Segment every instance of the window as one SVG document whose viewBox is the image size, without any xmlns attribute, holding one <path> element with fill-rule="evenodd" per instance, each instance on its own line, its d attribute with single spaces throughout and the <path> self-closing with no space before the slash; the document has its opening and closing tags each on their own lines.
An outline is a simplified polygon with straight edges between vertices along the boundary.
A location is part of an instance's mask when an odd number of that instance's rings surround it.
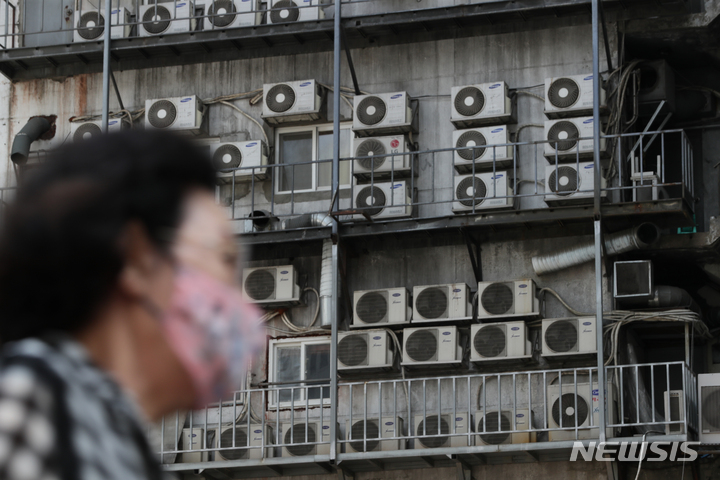
<svg viewBox="0 0 720 480">
<path fill-rule="evenodd" d="M 305 381 L 330 379 L 330 345 L 328 336 L 302 339 L 270 340 L 269 379 L 270 384 L 283 384 L 276 386 L 278 393 L 271 396 L 271 401 L 273 406 L 277 405 L 279 395 L 280 406 L 303 405 L 307 404 L 316 405 L 329 402 L 330 392 L 328 387 L 313 387 L 293 389 L 281 387 L 303 386 Z"/>
<path fill-rule="evenodd" d="M 276 129 L 276 163 L 289 166 L 277 170 L 276 189 L 278 193 L 326 190 L 331 189 L 332 177 L 333 137 L 333 126 L 329 125 L 282 128 Z M 350 123 L 340 125 L 340 158 L 349 158 L 351 154 L 352 133 Z M 350 175 L 351 169 L 350 160 L 341 161 L 340 170 L 340 186 L 350 185 Z M 309 162 L 329 160 L 321 163 L 309 163 Z"/>
</svg>

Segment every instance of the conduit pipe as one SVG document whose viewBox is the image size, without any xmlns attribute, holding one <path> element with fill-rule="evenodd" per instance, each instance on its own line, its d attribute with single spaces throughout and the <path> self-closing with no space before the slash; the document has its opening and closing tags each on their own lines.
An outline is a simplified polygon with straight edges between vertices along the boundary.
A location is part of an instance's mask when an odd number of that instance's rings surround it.
<svg viewBox="0 0 720 480">
<path fill-rule="evenodd" d="M 16 164 L 21 165 L 27 162 L 31 144 L 51 128 L 51 123 L 46 118 L 38 116 L 30 119 L 16 135 L 13 141 L 11 152 L 11 160 Z"/>
<path fill-rule="evenodd" d="M 538 256 L 532 258 L 533 267 L 537 275 L 542 275 L 554 272 L 591 261 L 595 258 L 594 240 L 590 240 L 577 246 L 569 247 L 553 254 Z M 646 248 L 658 240 L 660 235 L 659 229 L 653 223 L 643 223 L 631 229 L 604 236 L 604 244 L 607 255 L 611 256 L 638 249 Z"/>
</svg>

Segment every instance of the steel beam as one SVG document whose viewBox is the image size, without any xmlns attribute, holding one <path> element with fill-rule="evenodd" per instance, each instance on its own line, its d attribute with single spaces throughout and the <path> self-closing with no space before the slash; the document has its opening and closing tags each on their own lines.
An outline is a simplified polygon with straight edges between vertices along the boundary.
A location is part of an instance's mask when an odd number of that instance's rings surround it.
<svg viewBox="0 0 720 480">
<path fill-rule="evenodd" d="M 105 0 L 105 26 L 103 48 L 103 68 L 102 83 L 103 87 L 102 100 L 102 118 L 101 125 L 103 132 L 107 133 L 108 129 L 109 112 L 110 78 L 111 41 L 111 23 L 111 10 L 112 0 Z"/>
</svg>

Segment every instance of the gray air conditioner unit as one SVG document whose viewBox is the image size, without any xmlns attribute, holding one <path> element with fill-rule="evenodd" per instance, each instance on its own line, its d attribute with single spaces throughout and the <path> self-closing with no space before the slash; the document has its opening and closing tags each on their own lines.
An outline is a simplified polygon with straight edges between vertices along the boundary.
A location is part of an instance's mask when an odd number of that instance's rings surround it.
<svg viewBox="0 0 720 480">
<path fill-rule="evenodd" d="M 274 449 L 266 446 L 272 444 L 273 437 L 273 429 L 268 424 L 264 427 L 260 424 L 250 424 L 249 429 L 247 424 L 239 424 L 239 425 L 223 427 L 218 440 L 218 447 L 220 448 L 215 455 L 215 461 L 226 461 L 250 459 L 263 459 L 262 450 L 263 443 L 266 445 L 265 458 L 269 458 L 274 456 Z M 249 447 L 261 447 L 259 448 L 247 448 Z"/>
<path fill-rule="evenodd" d="M 514 413 L 511 408 L 506 410 L 500 410 L 489 408 L 486 413 L 481 410 L 475 413 L 475 431 L 477 434 L 477 444 L 483 445 L 519 444 L 535 442 L 536 436 L 536 432 L 531 432 L 513 433 L 513 430 L 528 430 L 532 429 L 530 409 L 524 408 L 516 408 Z"/>
<path fill-rule="evenodd" d="M 508 87 L 504 81 L 488 83 L 453 87 L 451 91 L 451 103 L 452 107 L 451 122 L 458 128 L 469 128 L 483 125 L 502 124 L 509 123 L 512 118 L 512 102 L 508 94 Z"/>
<path fill-rule="evenodd" d="M 598 438 L 599 434 L 599 408 L 596 407 L 599 401 L 598 383 L 579 383 L 575 386 L 570 379 L 564 379 L 561 386 L 558 382 L 547 387 L 547 415 L 549 432 L 548 437 L 550 441 L 570 441 L 575 440 L 575 427 L 578 427 L 578 440 Z M 607 404 L 607 424 L 617 424 L 616 407 L 617 400 L 612 383 L 607 383 L 607 388 L 605 393 Z M 614 435 L 614 428 L 606 427 L 606 437 L 611 439 Z M 566 430 L 553 430 L 561 428 Z"/>
<path fill-rule="evenodd" d="M 337 353 L 338 359 L 338 371 L 345 372 L 372 369 L 392 369 L 394 361 L 394 343 L 388 332 L 384 330 L 365 330 L 353 332 L 339 332 L 338 339 Z"/>
<path fill-rule="evenodd" d="M 376 183 L 373 185 L 357 185 L 354 190 L 353 208 L 368 215 L 374 219 L 410 217 L 412 214 L 412 199 L 410 189 L 410 184 L 404 180 L 394 182 Z M 363 220 L 366 218 L 361 213 L 353 216 L 353 220 Z"/>
<path fill-rule="evenodd" d="M 427 415 L 418 414 L 414 416 L 414 434 L 419 437 L 414 440 L 414 449 L 425 449 L 449 447 L 463 447 L 472 446 L 474 442 L 473 437 L 468 437 L 467 433 L 472 430 L 471 420 L 469 416 L 466 412 L 456 412 L 455 414 Z"/>
<path fill-rule="evenodd" d="M 405 441 L 401 439 L 389 440 L 383 440 L 383 438 L 403 437 L 403 418 L 387 416 L 378 420 L 377 418 L 365 420 L 352 420 L 348 419 L 346 425 L 346 436 L 348 441 L 346 449 L 347 453 L 360 452 L 383 451 L 393 451 L 405 449 Z"/>
<path fill-rule="evenodd" d="M 460 173 L 472 173 L 474 164 L 475 172 L 491 170 L 499 170 L 505 168 L 511 168 L 513 164 L 513 147 L 510 143 L 509 132 L 507 126 L 493 126 L 489 127 L 453 131 L 454 165 L 456 170 Z"/>
<path fill-rule="evenodd" d="M 403 365 L 415 365 L 420 364 L 424 365 L 457 363 L 461 363 L 463 358 L 463 350 L 460 344 L 460 337 L 456 326 L 447 326 L 443 327 L 409 328 L 403 330 Z"/>
<path fill-rule="evenodd" d="M 550 206 L 556 206 L 586 204 L 592 204 L 594 200 L 595 163 L 591 162 L 580 162 L 579 164 L 555 165 L 546 165 L 545 170 L 545 190 L 544 201 Z M 601 176 L 601 197 L 603 201 L 607 199 L 606 180 Z"/>
<path fill-rule="evenodd" d="M 217 175 L 218 183 L 232 183 L 234 178 L 235 183 L 244 182 L 250 182 L 254 180 L 264 180 L 267 176 L 267 168 L 250 168 L 254 167 L 262 167 L 268 164 L 268 149 L 266 144 L 258 139 L 244 142 L 229 142 L 209 144 L 210 154 L 215 168 L 218 172 Z"/>
<path fill-rule="evenodd" d="M 270 267 L 248 268 L 243 269 L 243 281 L 242 286 L 243 294 L 248 301 L 263 307 L 292 306 L 300 305 L 301 290 L 298 284 L 298 273 L 292 265 Z"/>
<path fill-rule="evenodd" d="M 330 433 L 331 421 L 312 421 L 306 422 L 300 420 L 293 424 L 285 422 L 282 426 L 282 456 L 286 457 L 316 455 L 329 455 L 330 451 L 330 442 L 331 438 Z M 336 430 L 339 434 L 339 425 Z"/>
<path fill-rule="evenodd" d="M 478 173 L 474 175 L 454 175 L 454 182 L 454 200 L 452 208 L 453 213 L 475 213 L 491 210 L 512 209 L 515 205 L 510 171 L 497 171 L 495 172 Z"/>
<path fill-rule="evenodd" d="M 495 318 L 520 317 L 540 317 L 539 301 L 536 295 L 536 287 L 534 282 L 531 278 L 506 282 L 478 282 L 478 318 L 488 320 Z"/>
<path fill-rule="evenodd" d="M 698 374 L 698 388 L 699 420 L 700 424 L 699 439 L 702 444 L 720 444 L 720 373 L 715 373 L 711 374 Z"/>
<path fill-rule="evenodd" d="M 321 0 L 271 0 L 270 5 L 270 11 L 268 15 L 268 24 L 279 24 L 319 20 L 325 18 L 324 11 L 320 8 Z"/>
<path fill-rule="evenodd" d="M 585 115 L 591 115 L 593 111 L 593 74 L 588 74 L 551 78 L 546 78 L 545 83 L 545 113 L 548 118 L 554 118 L 575 117 Z M 601 78 L 600 99 L 599 103 L 602 111 L 606 109 L 606 97 Z"/>
<path fill-rule="evenodd" d="M 593 132 L 594 128 L 593 117 L 579 117 L 556 120 L 549 120 L 544 122 L 544 133 L 546 141 L 544 151 L 544 155 L 550 163 L 554 164 L 557 158 L 557 162 L 566 163 L 575 162 L 577 158 L 593 157 L 594 150 Z M 600 138 L 600 152 L 602 157 L 607 154 L 607 143 L 605 138 Z M 601 136 L 605 134 L 601 131 Z"/>
<path fill-rule="evenodd" d="M 322 118 L 322 90 L 315 80 L 305 80 L 271 84 L 264 84 L 263 89 L 263 102 L 262 117 L 268 124 L 275 125 L 287 123 L 316 121 Z"/>
<path fill-rule="evenodd" d="M 13 33 L 13 5 L 19 5 L 19 17 L 22 22 L 22 35 L 19 46 L 30 47 L 39 47 L 70 44 L 73 40 L 73 33 L 74 23 L 67 14 L 75 10 L 75 0 L 29 0 L 17 1 L 5 0 L 0 7 L 0 20 L 9 31 L 2 31 L 8 34 Z M 3 38 L 3 42 L 9 43 L 2 48 L 7 48 L 12 45 L 12 38 Z M 5 17 L 7 7 L 10 7 L 7 17 Z"/>
<path fill-rule="evenodd" d="M 531 344 L 527 332 L 527 327 L 524 321 L 509 322 L 478 324 L 471 325 L 471 362 L 481 362 L 530 358 L 531 354 Z"/>
<path fill-rule="evenodd" d="M 361 138 L 353 139 L 354 162 L 353 173 L 356 177 L 367 179 L 392 178 L 396 179 L 408 176 L 411 172 L 411 155 L 406 155 L 407 150 L 407 143 L 403 134 L 393 136 Z"/>
<path fill-rule="evenodd" d="M 147 100 L 145 101 L 145 128 L 148 130 L 171 130 L 180 133 L 188 133 L 198 135 L 205 133 L 206 127 L 204 123 L 204 107 L 202 101 L 194 94 L 189 96 Z"/>
<path fill-rule="evenodd" d="M 138 22 L 139 22 L 138 28 L 139 36 L 144 37 L 177 33 L 187 33 L 195 30 L 197 21 L 195 17 L 193 1 L 188 0 L 168 2 L 158 2 L 150 1 L 148 4 L 139 6 Z"/>
<path fill-rule="evenodd" d="M 399 324 L 405 324 L 409 322 L 412 315 L 412 308 L 410 305 L 410 296 L 407 288 L 392 288 L 386 289 L 359 291 L 354 291 L 354 305 L 353 326 L 373 326 Z"/>
<path fill-rule="evenodd" d="M 405 133 L 409 131 L 412 121 L 412 109 L 410 105 L 411 99 L 405 91 L 372 95 L 358 95 L 354 97 L 353 131 L 358 132 L 363 136 L 367 136 L 379 134 L 388 134 Z"/>
<path fill-rule="evenodd" d="M 102 121 L 98 120 L 90 120 L 92 121 L 75 122 L 71 122 L 70 129 L 70 136 L 73 143 L 76 143 L 89 140 L 102 135 Z M 119 132 L 129 125 L 121 119 L 114 119 L 112 118 L 108 120 L 108 132 Z"/>
<path fill-rule="evenodd" d="M 204 30 L 213 30 L 260 25 L 262 18 L 262 13 L 259 0 L 207 0 L 205 7 Z"/>
<path fill-rule="evenodd" d="M 671 390 L 664 392 L 664 405 L 665 421 L 685 421 L 685 403 L 683 390 Z M 675 423 L 673 424 L 667 424 L 665 427 L 665 432 L 667 435 L 680 434 L 685 434 L 684 424 Z"/>
<path fill-rule="evenodd" d="M 75 19 L 74 42 L 103 41 L 106 22 L 104 16 L 104 12 L 97 9 L 82 9 L 84 10 L 75 12 Z M 130 21 L 130 12 L 124 7 L 114 8 L 111 12 L 111 38 L 115 39 L 129 37 L 131 28 Z"/>
<path fill-rule="evenodd" d="M 472 312 L 470 288 L 467 284 L 460 283 L 448 284 L 425 286 L 415 286 L 413 289 L 413 322 L 431 321 L 440 320 L 464 318 L 471 316 Z"/>
<path fill-rule="evenodd" d="M 596 328 L 596 321 L 595 317 L 579 317 L 575 318 L 542 319 L 542 357 L 563 356 L 569 356 L 595 353 L 597 345 Z"/>
</svg>

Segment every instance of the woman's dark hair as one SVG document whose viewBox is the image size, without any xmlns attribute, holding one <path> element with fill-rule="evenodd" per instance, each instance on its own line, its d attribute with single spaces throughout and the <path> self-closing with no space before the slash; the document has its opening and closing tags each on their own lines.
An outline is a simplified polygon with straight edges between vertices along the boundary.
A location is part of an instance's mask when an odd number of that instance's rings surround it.
<svg viewBox="0 0 720 480">
<path fill-rule="evenodd" d="M 49 331 L 76 332 L 88 324 L 96 310 L 112 289 L 123 266 L 123 257 L 118 242 L 122 231 L 130 221 L 138 221 L 160 251 L 168 251 L 168 236 L 180 223 L 182 205 L 188 191 L 195 189 L 213 190 L 216 174 L 207 155 L 189 140 L 162 132 L 129 131 L 95 138 L 60 149 L 27 177 L 18 190 L 16 200 L 9 207 L 0 232 L 0 343 L 42 335 Z"/>
</svg>

